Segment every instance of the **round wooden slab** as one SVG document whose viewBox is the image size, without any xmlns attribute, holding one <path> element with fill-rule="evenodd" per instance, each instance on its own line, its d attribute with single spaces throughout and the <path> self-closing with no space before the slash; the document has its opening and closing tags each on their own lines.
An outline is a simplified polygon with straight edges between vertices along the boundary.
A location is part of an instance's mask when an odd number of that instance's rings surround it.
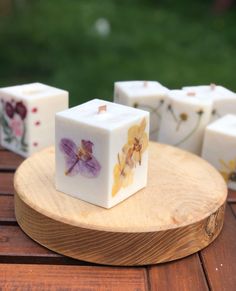
<svg viewBox="0 0 236 291">
<path fill-rule="evenodd" d="M 17 221 L 23 230 L 32 238 L 41 244 L 57 252 L 80 260 L 111 265 L 141 265 L 158 263 L 177 259 L 191 254 L 209 245 L 219 234 L 223 225 L 225 203 L 227 194 L 226 184 L 219 173 L 205 161 L 194 155 L 173 147 L 150 142 L 149 153 L 149 174 L 147 187 L 121 203 L 109 210 L 90 204 L 57 191 L 54 186 L 54 148 L 49 148 L 34 155 L 21 164 L 15 175 L 14 182 L 15 192 L 15 209 Z"/>
</svg>

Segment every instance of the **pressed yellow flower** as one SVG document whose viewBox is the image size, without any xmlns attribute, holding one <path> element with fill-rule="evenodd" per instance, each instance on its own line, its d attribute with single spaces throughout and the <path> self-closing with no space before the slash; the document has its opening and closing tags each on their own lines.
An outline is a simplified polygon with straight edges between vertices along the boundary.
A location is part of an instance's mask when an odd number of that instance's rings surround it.
<svg viewBox="0 0 236 291">
<path fill-rule="evenodd" d="M 179 116 L 181 121 L 187 121 L 188 117 L 189 116 L 185 113 L 181 113 Z"/>
<path fill-rule="evenodd" d="M 220 172 L 227 183 L 230 181 L 232 181 L 236 182 L 236 159 L 234 160 L 230 160 L 227 164 L 224 160 L 220 160 L 220 162 L 222 166 L 222 170 L 220 170 Z"/>
<path fill-rule="evenodd" d="M 146 120 L 145 118 L 141 121 L 140 125 L 135 125 L 130 128 L 128 132 L 128 146 L 133 150 L 132 157 L 135 163 L 136 162 L 138 162 L 140 166 L 143 152 L 147 149 L 148 145 L 148 137 L 146 131 L 145 133 L 146 124 Z"/>
<path fill-rule="evenodd" d="M 141 161 L 143 152 L 147 149 L 148 143 L 148 137 L 145 131 L 146 125 L 146 121 L 144 118 L 139 125 L 135 125 L 131 127 L 128 131 L 128 143 L 123 146 L 121 154 L 118 154 L 118 163 L 114 166 L 113 175 L 114 179 L 114 183 L 112 189 L 112 196 L 114 197 L 121 188 L 125 188 L 133 183 L 134 169 L 137 162 L 141 165 Z"/>
<path fill-rule="evenodd" d="M 127 162 L 127 158 L 125 154 L 124 153 L 121 155 L 118 154 L 118 164 L 116 164 L 113 171 L 114 181 L 114 182 L 112 190 L 112 196 L 115 196 L 119 190 L 123 187 L 126 187 L 133 183 L 133 174 L 132 169 Z"/>
</svg>

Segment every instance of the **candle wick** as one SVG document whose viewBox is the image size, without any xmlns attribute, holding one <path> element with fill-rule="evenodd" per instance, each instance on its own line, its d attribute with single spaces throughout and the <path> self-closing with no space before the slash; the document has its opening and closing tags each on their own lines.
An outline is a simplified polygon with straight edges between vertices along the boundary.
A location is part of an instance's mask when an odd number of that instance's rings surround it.
<svg viewBox="0 0 236 291">
<path fill-rule="evenodd" d="M 98 111 L 99 115 L 101 113 L 103 113 L 107 111 L 107 105 L 102 105 L 98 107 Z"/>
<path fill-rule="evenodd" d="M 143 84 L 144 87 L 147 87 L 148 85 L 148 81 L 144 81 Z"/>
<path fill-rule="evenodd" d="M 212 83 L 210 85 L 211 90 L 214 90 L 216 86 L 216 84 Z"/>
<path fill-rule="evenodd" d="M 190 91 L 192 92 L 187 92 L 187 96 L 196 96 L 196 92 Z"/>
</svg>

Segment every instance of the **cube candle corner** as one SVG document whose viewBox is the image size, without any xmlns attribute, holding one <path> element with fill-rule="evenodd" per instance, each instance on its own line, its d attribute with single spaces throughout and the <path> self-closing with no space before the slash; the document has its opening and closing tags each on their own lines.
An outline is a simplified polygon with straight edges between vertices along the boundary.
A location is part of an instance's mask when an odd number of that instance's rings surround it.
<svg viewBox="0 0 236 291">
<path fill-rule="evenodd" d="M 122 201 L 146 186 L 147 181 L 148 151 L 149 113 L 145 111 L 97 99 L 95 99 L 80 105 L 56 114 L 56 188 L 60 191 L 90 203 L 106 208 L 110 208 Z"/>
</svg>

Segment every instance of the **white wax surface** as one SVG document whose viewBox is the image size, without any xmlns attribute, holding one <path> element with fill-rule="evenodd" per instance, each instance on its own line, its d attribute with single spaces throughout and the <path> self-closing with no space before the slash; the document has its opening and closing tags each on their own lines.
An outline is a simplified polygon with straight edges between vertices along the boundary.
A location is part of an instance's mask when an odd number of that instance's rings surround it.
<svg viewBox="0 0 236 291">
<path fill-rule="evenodd" d="M 94 99 L 83 104 L 69 109 L 59 113 L 57 115 L 63 118 L 69 119 L 73 121 L 82 123 L 99 128 L 102 128 L 106 130 L 111 131 L 137 119 L 140 118 L 139 115 L 145 115 L 143 110 L 136 109 L 126 106 L 98 99 Z M 106 112 L 98 112 L 99 107 L 104 105 L 108 106 L 107 107 Z"/>
<path fill-rule="evenodd" d="M 31 84 L 20 85 L 2 88 L 1 87 L 1 92 L 11 95 L 12 95 L 19 99 L 27 101 L 33 101 L 38 99 L 42 99 L 50 97 L 53 95 L 62 94 L 68 94 L 67 91 L 63 90 L 50 86 L 40 83 L 29 83 Z"/>
<path fill-rule="evenodd" d="M 236 98 L 236 94 L 228 89 L 218 85 L 216 85 L 213 87 L 210 85 L 201 85 L 199 86 L 187 86 L 182 88 L 184 91 L 189 92 L 195 92 L 197 98 L 199 94 L 201 94 L 206 98 L 218 99 L 231 98 Z M 201 99 L 201 96 L 200 97 Z"/>
<path fill-rule="evenodd" d="M 202 157 L 212 164 L 216 168 L 221 172 L 229 173 L 232 172 L 236 172 L 236 115 L 226 115 L 206 127 L 203 146 L 202 153 Z M 227 185 L 231 188 L 236 190 L 236 183 L 229 180 Z"/>
<path fill-rule="evenodd" d="M 221 86 L 216 85 L 218 86 L 200 86 L 184 87 L 183 90 L 187 92 L 195 92 L 196 94 L 196 98 L 200 98 L 209 99 L 213 101 L 213 107 L 212 111 L 211 122 L 225 115 L 230 113 L 232 114 L 236 114 L 236 94 L 233 92 Z"/>
<path fill-rule="evenodd" d="M 119 82 L 115 82 L 115 87 L 118 87 L 123 93 L 132 98 L 140 97 L 151 96 L 158 94 L 164 94 L 169 91 L 169 90 L 158 82 L 154 81 L 123 81 Z"/>
<path fill-rule="evenodd" d="M 228 135 L 236 138 L 236 115 L 228 114 L 223 117 L 219 119 L 213 123 L 209 124 L 207 128 L 208 131 L 216 132 L 220 133 L 224 135 Z"/>
</svg>

